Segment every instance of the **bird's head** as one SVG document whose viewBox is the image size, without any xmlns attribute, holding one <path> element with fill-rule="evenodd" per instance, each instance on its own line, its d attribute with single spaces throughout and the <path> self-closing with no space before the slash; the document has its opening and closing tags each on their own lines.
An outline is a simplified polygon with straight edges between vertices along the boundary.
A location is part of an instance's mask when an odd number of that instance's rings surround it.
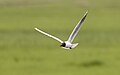
<svg viewBox="0 0 120 75">
<path fill-rule="evenodd" d="M 65 47 L 66 45 L 66 43 L 63 43 L 59 46 L 61 47 Z"/>
</svg>

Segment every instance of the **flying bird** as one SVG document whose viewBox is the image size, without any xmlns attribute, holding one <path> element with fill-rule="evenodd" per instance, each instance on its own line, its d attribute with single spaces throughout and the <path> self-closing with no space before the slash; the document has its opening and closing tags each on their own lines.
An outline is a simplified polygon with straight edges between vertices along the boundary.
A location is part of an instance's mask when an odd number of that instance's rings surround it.
<svg viewBox="0 0 120 75">
<path fill-rule="evenodd" d="M 61 43 L 60 47 L 64 48 L 65 49 L 71 49 L 75 48 L 78 44 L 79 43 L 72 44 L 73 41 L 77 34 L 80 29 L 80 28 L 86 17 L 88 13 L 88 10 L 85 14 L 75 27 L 69 37 L 67 41 L 63 41 L 60 39 L 56 37 L 45 32 L 37 28 L 34 28 L 35 30 L 41 33 L 54 39 Z"/>
</svg>

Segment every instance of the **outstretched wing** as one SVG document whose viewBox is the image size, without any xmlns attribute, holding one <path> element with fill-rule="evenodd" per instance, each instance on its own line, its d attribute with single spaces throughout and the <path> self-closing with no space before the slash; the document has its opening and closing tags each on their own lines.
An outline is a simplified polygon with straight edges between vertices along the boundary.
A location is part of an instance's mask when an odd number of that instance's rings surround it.
<svg viewBox="0 0 120 75">
<path fill-rule="evenodd" d="M 63 41 L 58 38 L 47 33 L 42 31 L 43 30 L 41 30 L 37 28 L 33 28 L 36 30 L 41 33 L 54 39 L 60 42 L 61 43 L 63 43 Z"/>
<path fill-rule="evenodd" d="M 88 13 L 87 11 L 81 20 L 80 20 L 72 32 L 68 39 L 69 42 L 72 42 L 77 34 L 81 26 L 81 25 L 84 21 Z"/>
</svg>

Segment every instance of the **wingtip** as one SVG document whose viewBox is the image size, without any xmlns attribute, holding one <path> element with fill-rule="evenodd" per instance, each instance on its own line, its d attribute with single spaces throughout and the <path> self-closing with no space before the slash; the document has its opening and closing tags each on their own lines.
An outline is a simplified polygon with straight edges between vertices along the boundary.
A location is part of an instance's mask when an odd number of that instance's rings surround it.
<svg viewBox="0 0 120 75">
<path fill-rule="evenodd" d="M 85 19 L 88 13 L 88 9 L 81 20 L 82 23 Z"/>
<path fill-rule="evenodd" d="M 86 16 L 88 13 L 88 9 L 85 14 Z"/>
<path fill-rule="evenodd" d="M 88 13 L 88 10 L 85 12 Z"/>
<path fill-rule="evenodd" d="M 39 29 L 35 27 L 34 29 L 36 30 Z"/>
<path fill-rule="evenodd" d="M 34 29 L 37 31 L 41 31 L 39 29 L 35 27 Z"/>
</svg>

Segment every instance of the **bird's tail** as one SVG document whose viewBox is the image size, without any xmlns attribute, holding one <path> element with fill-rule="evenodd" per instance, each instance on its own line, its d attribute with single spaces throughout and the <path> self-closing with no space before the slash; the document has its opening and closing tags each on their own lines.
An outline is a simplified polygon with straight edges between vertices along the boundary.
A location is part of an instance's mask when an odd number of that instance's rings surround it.
<svg viewBox="0 0 120 75">
<path fill-rule="evenodd" d="M 72 44 L 72 47 L 70 48 L 74 48 L 80 43 L 75 43 L 77 44 Z"/>
</svg>

